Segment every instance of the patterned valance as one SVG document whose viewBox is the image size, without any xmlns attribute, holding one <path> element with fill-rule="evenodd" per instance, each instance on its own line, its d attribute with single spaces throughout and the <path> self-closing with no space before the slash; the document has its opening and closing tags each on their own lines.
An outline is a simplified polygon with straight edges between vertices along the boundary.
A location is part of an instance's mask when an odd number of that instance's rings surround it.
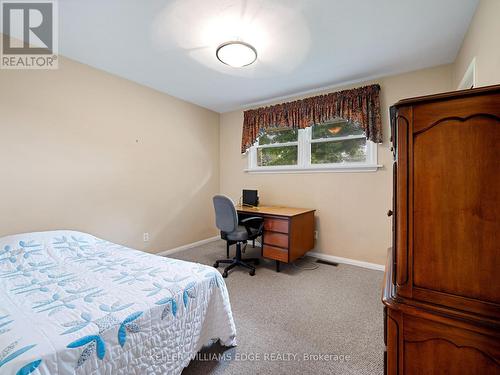
<svg viewBox="0 0 500 375">
<path fill-rule="evenodd" d="M 330 121 L 337 118 L 353 121 L 361 126 L 365 132 L 367 139 L 377 143 L 382 143 L 382 132 L 379 93 L 381 87 L 377 84 L 308 98 L 291 102 L 244 111 L 244 117 L 241 152 L 243 153 L 255 143 L 261 133 L 267 129 L 278 127 L 303 129 L 313 125 Z"/>
</svg>

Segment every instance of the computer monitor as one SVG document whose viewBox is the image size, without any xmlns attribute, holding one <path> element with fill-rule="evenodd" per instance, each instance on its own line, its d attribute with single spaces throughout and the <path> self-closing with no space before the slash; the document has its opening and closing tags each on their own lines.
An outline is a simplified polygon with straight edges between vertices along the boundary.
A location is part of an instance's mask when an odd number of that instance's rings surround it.
<svg viewBox="0 0 500 375">
<path fill-rule="evenodd" d="M 259 202 L 258 191 L 256 190 L 248 190 L 244 189 L 243 192 L 242 199 L 242 203 L 243 205 L 254 206 L 258 206 Z"/>
</svg>

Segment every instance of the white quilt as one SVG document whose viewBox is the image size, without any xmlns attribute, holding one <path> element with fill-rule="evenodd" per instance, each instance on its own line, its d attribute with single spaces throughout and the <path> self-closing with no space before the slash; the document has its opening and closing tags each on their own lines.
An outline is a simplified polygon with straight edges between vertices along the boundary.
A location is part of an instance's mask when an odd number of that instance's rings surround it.
<svg viewBox="0 0 500 375">
<path fill-rule="evenodd" d="M 208 266 L 157 256 L 134 250 L 80 232 L 68 231 L 53 231 L 0 237 L 0 374 L 137 374 L 179 374 L 201 348 L 219 338 L 222 345 L 234 346 L 236 333 L 226 286 L 218 271 Z"/>
</svg>

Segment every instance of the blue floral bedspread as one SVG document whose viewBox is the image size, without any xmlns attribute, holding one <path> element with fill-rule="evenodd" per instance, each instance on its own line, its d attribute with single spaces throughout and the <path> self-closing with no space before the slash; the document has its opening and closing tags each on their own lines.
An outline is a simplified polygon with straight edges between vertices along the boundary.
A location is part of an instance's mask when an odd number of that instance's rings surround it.
<svg viewBox="0 0 500 375">
<path fill-rule="evenodd" d="M 225 282 L 216 270 L 204 265 L 157 256 L 118 245 L 81 232 L 69 231 L 51 231 L 10 236 L 0 238 L 0 374 L 178 374 L 201 348 L 214 340 L 220 340 L 223 345 L 234 346 L 236 333 Z"/>
</svg>

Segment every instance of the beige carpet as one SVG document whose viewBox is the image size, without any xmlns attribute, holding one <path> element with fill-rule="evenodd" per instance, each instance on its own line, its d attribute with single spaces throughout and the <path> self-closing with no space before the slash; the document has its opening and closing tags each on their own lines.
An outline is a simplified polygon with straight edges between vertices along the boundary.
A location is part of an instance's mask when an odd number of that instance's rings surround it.
<svg viewBox="0 0 500 375">
<path fill-rule="evenodd" d="M 274 272 L 274 263 L 263 261 L 257 268 L 256 275 L 252 277 L 242 269 L 234 269 L 226 280 L 237 330 L 238 347 L 229 349 L 215 345 L 204 351 L 184 370 L 183 375 L 200 374 L 349 374 L 377 375 L 383 373 L 383 323 L 381 295 L 382 272 L 344 265 L 334 266 L 320 264 L 316 270 L 303 270 L 284 264 L 280 273 Z M 225 242 L 218 241 L 172 255 L 176 258 L 212 265 L 214 261 L 225 257 Z M 256 256 L 256 251 L 249 246 L 245 256 Z M 298 265 L 309 266 L 313 258 L 307 258 Z"/>
</svg>

